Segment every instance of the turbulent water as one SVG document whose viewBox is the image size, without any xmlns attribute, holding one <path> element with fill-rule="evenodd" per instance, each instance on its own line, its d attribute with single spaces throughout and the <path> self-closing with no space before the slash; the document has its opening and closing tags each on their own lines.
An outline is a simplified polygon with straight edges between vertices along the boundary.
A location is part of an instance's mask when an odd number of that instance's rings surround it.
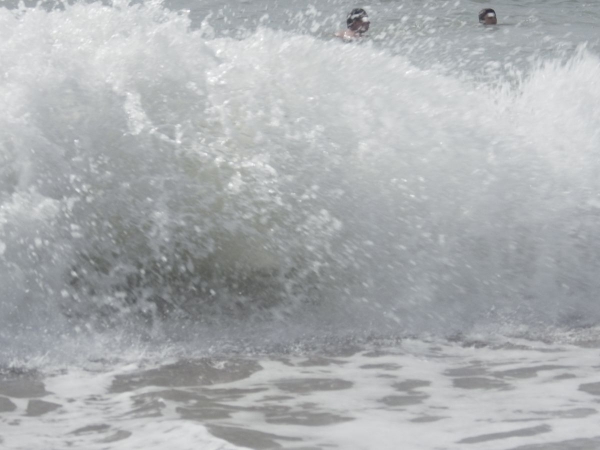
<svg viewBox="0 0 600 450">
<path fill-rule="evenodd" d="M 565 364 L 545 360 L 540 347 L 585 342 L 592 350 L 572 349 L 574 355 L 597 356 L 600 279 L 600 156 L 600 49 L 597 36 L 600 3 L 577 1 L 434 2 L 382 1 L 367 5 L 372 28 L 362 41 L 346 43 L 333 37 L 353 5 L 344 2 L 171 0 L 167 2 L 0 3 L 0 376 L 0 442 L 12 448 L 63 448 L 74 443 L 59 433 L 37 443 L 2 429 L 19 415 L 52 417 L 36 400 L 11 408 L 14 398 L 44 397 L 43 376 L 61 367 L 68 383 L 80 383 L 81 398 L 101 394 L 85 390 L 86 370 L 99 371 L 97 389 L 118 385 L 118 377 L 169 358 L 202 366 L 205 355 L 222 355 L 219 371 L 238 360 L 223 355 L 253 355 L 244 379 L 263 366 L 273 387 L 281 371 L 270 358 L 308 353 L 344 357 L 347 345 L 358 346 L 348 364 L 358 367 L 371 346 L 386 348 L 378 370 L 411 363 L 410 351 L 419 358 L 437 358 L 435 347 L 398 352 L 403 338 L 440 342 L 449 363 L 434 370 L 449 377 L 465 343 L 489 346 L 475 363 L 462 362 L 490 383 L 467 389 L 509 389 L 505 377 L 487 366 L 493 354 L 509 365 L 529 359 L 506 350 L 505 339 L 536 339 L 535 354 L 549 367 L 578 367 L 568 348 L 551 347 L 542 351 L 565 352 Z M 233 436 L 222 422 L 195 429 L 184 420 L 228 419 L 190 414 L 178 418 L 181 449 L 200 439 L 220 449 L 217 436 L 233 444 L 258 448 L 310 448 L 259 434 L 286 432 L 270 430 Z M 149 425 L 142 420 L 113 436 L 122 448 L 162 448 L 139 436 Z M 486 5 L 496 8 L 500 25 L 488 28 L 477 24 L 477 12 Z M 598 394 L 587 362 L 576 375 L 586 396 Z M 335 438 L 328 442 L 314 438 L 310 447 L 373 448 L 368 442 L 352 445 Z M 451 448 L 448 428 L 421 448 Z M 472 442 L 546 434 L 552 425 L 533 425 L 535 431 Z M 127 385 L 135 407 L 153 399 L 138 400 L 138 385 Z M 314 413 L 319 426 L 346 422 Z M 190 368 L 173 361 L 175 374 L 185 377 Z M 58 406 L 70 395 L 62 387 L 55 391 Z M 373 428 L 369 418 L 358 419 L 365 434 Z M 586 402 L 581 419 L 597 411 Z M 432 383 L 420 374 L 415 389 Z M 408 388 L 417 405 L 426 398 Z M 140 386 L 188 386 L 149 382 Z M 600 448 L 598 441 L 588 441 L 583 448 Z M 81 419 L 82 427 L 101 425 Z M 353 409 L 365 399 L 357 393 Z"/>
</svg>

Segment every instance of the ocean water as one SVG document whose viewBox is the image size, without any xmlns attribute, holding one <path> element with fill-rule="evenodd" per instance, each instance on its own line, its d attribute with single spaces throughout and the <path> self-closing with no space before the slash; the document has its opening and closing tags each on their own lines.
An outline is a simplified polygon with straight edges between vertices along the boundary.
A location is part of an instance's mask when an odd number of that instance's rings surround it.
<svg viewBox="0 0 600 450">
<path fill-rule="evenodd" d="M 238 449 L 599 449 L 600 278 L 600 131 L 600 3 L 579 1 L 381 1 L 360 5 L 339 1 L 170 0 L 163 2 L 0 2 L 0 447 L 10 449 Z M 372 20 L 367 38 L 345 43 L 332 35 L 344 25 L 348 10 L 362 5 Z M 488 28 L 477 23 L 478 10 L 489 5 L 497 10 L 499 25 Z"/>
</svg>

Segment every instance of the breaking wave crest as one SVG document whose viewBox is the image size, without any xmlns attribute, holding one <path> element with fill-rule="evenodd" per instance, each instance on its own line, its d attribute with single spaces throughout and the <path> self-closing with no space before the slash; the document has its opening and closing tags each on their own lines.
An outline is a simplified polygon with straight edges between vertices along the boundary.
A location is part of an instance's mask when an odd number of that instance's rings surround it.
<svg viewBox="0 0 600 450">
<path fill-rule="evenodd" d="M 0 10 L 0 59 L 2 63 L 0 129 L 0 317 L 2 341 L 17 333 L 92 330 L 179 320 L 195 323 L 278 322 L 383 329 L 396 333 L 453 332 L 488 322 L 595 325 L 600 317 L 599 293 L 600 244 L 595 234 L 600 215 L 599 185 L 600 60 L 583 48 L 568 61 L 541 60 L 517 83 L 498 80 L 483 85 L 413 66 L 408 59 L 369 42 L 356 46 L 262 27 L 243 40 L 213 37 L 208 26 L 192 31 L 187 15 L 168 11 L 158 4 L 106 6 L 94 2 L 46 12 L 42 9 Z"/>
</svg>

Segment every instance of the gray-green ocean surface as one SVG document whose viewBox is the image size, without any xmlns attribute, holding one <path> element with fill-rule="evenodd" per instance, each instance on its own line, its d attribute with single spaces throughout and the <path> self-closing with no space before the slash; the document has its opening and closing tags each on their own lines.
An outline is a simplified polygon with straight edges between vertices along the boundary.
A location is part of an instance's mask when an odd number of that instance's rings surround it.
<svg viewBox="0 0 600 450">
<path fill-rule="evenodd" d="M 600 132 L 599 1 L 381 1 L 358 5 L 346 1 L 169 1 L 161 2 L 0 2 L 0 447 L 11 449 L 237 449 L 553 449 L 600 448 L 597 420 L 600 265 Z M 371 27 L 365 37 L 347 42 L 334 36 L 355 6 L 367 10 Z M 498 25 L 479 25 L 478 12 L 487 6 L 496 9 Z"/>
</svg>

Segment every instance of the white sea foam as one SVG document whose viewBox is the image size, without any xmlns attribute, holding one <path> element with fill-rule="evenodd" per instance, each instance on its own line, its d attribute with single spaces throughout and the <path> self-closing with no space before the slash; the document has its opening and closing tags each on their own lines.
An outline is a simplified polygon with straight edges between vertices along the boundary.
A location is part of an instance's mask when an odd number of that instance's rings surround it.
<svg viewBox="0 0 600 450">
<path fill-rule="evenodd" d="M 148 330 L 163 322 L 191 327 L 240 319 L 298 324 L 308 332 L 324 328 L 406 334 L 428 332 L 447 334 L 509 323 L 531 327 L 592 325 L 598 322 L 598 243 L 596 238 L 600 99 L 598 56 L 583 47 L 570 58 L 537 54 L 537 63 L 487 72 L 488 77 L 466 77 L 453 66 L 434 68 L 438 53 L 473 63 L 480 53 L 453 53 L 440 43 L 439 27 L 422 40 L 424 18 L 417 15 L 387 41 L 381 35 L 356 46 L 291 31 L 249 30 L 243 39 L 223 37 L 223 24 L 194 23 L 182 12 L 165 10 L 160 4 L 75 4 L 50 11 L 43 9 L 0 9 L 0 59 L 4 62 L 0 87 L 0 198 L 1 338 L 5 352 L 18 355 L 26 345 L 42 353 L 56 350 L 55 343 L 88 330 L 116 329 L 119 334 L 135 323 Z M 523 28 L 514 26 L 493 35 L 478 28 L 466 32 L 480 45 L 510 39 Z M 320 15 L 311 9 L 297 22 L 300 29 Z M 466 28 L 461 25 L 451 31 L 453 39 Z M 225 334 L 238 329 L 228 324 Z M 332 23 L 326 13 L 319 20 Z"/>
<path fill-rule="evenodd" d="M 449 449 L 482 448 L 493 450 L 523 448 L 598 448 L 597 414 L 600 384 L 594 366 L 598 349 L 514 340 L 495 346 L 467 345 L 436 341 L 406 340 L 392 348 L 366 346 L 355 354 L 293 355 L 256 358 L 225 358 L 217 356 L 202 360 L 146 359 L 126 365 L 100 363 L 90 364 L 84 370 L 72 368 L 41 379 L 47 392 L 41 399 L 10 397 L 16 409 L 0 414 L 0 435 L 7 450 L 85 448 L 154 450 L 172 446 L 183 449 L 292 448 L 396 449 L 400 446 L 418 449 Z M 41 414 L 36 400 L 53 404 L 57 409 Z M 6 381 L 0 381 L 0 395 L 6 394 Z"/>
<path fill-rule="evenodd" d="M 384 2 L 370 6 L 371 37 L 348 45 L 330 36 L 346 19 L 337 2 L 280 6 L 270 2 L 178 2 L 159 3 L 14 6 L 0 9 L 0 444 L 8 449 L 310 448 L 379 449 L 538 449 L 597 448 L 598 346 L 600 244 L 595 234 L 599 223 L 600 69 L 597 47 L 598 4 L 509 1 L 497 9 L 500 26 L 486 29 L 476 24 L 480 2 Z"/>
</svg>

